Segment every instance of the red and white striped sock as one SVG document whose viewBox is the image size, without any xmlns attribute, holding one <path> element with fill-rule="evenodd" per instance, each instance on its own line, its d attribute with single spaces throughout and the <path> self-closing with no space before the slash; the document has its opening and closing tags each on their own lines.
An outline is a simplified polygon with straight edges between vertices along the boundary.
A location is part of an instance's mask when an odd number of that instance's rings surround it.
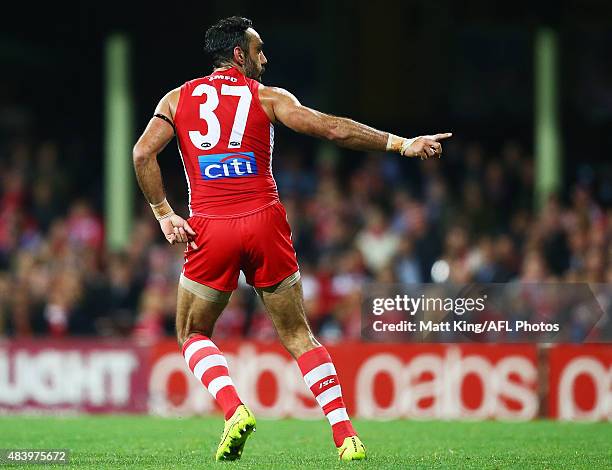
<svg viewBox="0 0 612 470">
<path fill-rule="evenodd" d="M 345 438 L 357 435 L 348 416 L 342 396 L 341 387 L 333 364 L 330 355 L 324 347 L 320 346 L 305 353 L 296 360 L 306 383 L 312 392 L 327 418 L 332 428 L 334 441 L 337 447 L 341 446 Z"/>
<path fill-rule="evenodd" d="M 234 385 L 229 375 L 228 365 L 226 359 L 214 343 L 207 337 L 203 335 L 197 335 L 191 337 L 183 344 L 182 353 L 189 368 L 200 382 L 201 381 L 215 399 L 222 409 L 226 420 L 232 416 L 238 406 L 242 404 Z"/>
</svg>

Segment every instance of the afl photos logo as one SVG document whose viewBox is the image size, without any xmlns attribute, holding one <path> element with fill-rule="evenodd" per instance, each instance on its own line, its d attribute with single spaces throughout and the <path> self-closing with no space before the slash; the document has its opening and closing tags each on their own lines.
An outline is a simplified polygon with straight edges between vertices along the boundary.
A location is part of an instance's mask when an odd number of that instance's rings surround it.
<svg viewBox="0 0 612 470">
<path fill-rule="evenodd" d="M 213 180 L 225 178 L 237 178 L 257 175 L 257 166 L 255 157 L 253 152 L 242 152 L 240 153 L 230 153 L 199 156 L 198 159 L 201 173 L 203 180 Z"/>
</svg>

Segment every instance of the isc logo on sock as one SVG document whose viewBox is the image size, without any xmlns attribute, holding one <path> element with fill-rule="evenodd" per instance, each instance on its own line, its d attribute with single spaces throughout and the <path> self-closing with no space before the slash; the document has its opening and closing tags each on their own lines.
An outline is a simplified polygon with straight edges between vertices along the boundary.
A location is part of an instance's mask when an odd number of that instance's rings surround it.
<svg viewBox="0 0 612 470">
<path fill-rule="evenodd" d="M 335 382 L 335 380 L 334 378 L 330 378 L 320 383 L 319 389 L 320 389 Z"/>
<path fill-rule="evenodd" d="M 213 180 L 227 178 L 237 178 L 257 175 L 257 166 L 255 157 L 253 152 L 241 152 L 239 153 L 232 153 L 218 154 L 199 156 L 198 159 L 201 172 L 202 178 L 206 180 Z"/>
</svg>

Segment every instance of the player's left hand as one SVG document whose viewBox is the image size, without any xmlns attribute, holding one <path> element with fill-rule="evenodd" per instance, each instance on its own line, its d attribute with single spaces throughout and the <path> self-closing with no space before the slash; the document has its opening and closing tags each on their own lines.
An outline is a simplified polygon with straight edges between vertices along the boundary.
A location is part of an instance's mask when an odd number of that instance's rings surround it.
<svg viewBox="0 0 612 470">
<path fill-rule="evenodd" d="M 426 159 L 432 157 L 440 157 L 442 153 L 442 145 L 440 141 L 451 137 L 453 133 L 442 133 L 440 134 L 420 136 L 411 140 L 410 144 L 405 147 L 407 148 L 402 148 L 402 155 L 409 157 L 419 157 L 422 159 Z"/>
<path fill-rule="evenodd" d="M 199 249 L 195 241 L 196 232 L 195 232 L 186 220 L 176 214 L 172 214 L 172 215 L 159 220 L 160 227 L 165 237 L 170 244 L 187 243 L 195 250 Z"/>
</svg>

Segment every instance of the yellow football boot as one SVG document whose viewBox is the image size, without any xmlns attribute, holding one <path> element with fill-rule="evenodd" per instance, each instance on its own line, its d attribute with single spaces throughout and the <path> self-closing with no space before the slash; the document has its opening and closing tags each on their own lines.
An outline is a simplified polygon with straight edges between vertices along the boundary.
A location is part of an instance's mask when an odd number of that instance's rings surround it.
<svg viewBox="0 0 612 470">
<path fill-rule="evenodd" d="M 337 448 L 340 460 L 345 461 L 361 460 L 366 459 L 366 451 L 365 447 L 361 441 L 358 436 L 353 436 L 345 438 L 343 444 Z"/>
<path fill-rule="evenodd" d="M 226 421 L 223 434 L 217 450 L 215 459 L 218 461 L 230 461 L 240 459 L 246 441 L 250 435 L 256 428 L 256 421 L 254 416 L 245 405 L 240 405 L 236 410 L 230 419 Z"/>
</svg>

